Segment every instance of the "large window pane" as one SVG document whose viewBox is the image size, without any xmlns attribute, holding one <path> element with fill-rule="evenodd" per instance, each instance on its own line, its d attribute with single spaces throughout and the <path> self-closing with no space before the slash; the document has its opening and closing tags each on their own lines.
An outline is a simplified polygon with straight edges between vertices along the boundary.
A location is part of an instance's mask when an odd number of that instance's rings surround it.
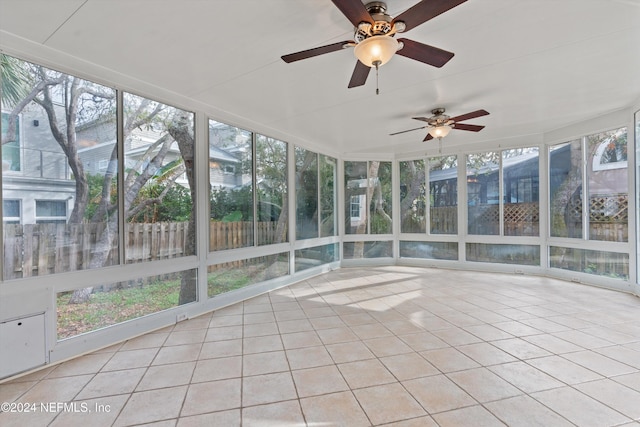
<svg viewBox="0 0 640 427">
<path fill-rule="evenodd" d="M 392 234 L 392 220 L 391 216 L 392 206 L 392 180 L 391 176 L 392 162 L 370 161 L 371 162 L 345 162 L 345 218 L 346 224 L 345 229 L 347 234 Z"/>
<path fill-rule="evenodd" d="M 182 285 L 185 280 L 195 281 L 197 270 L 188 270 L 167 275 L 151 276 L 129 281 L 114 283 L 110 283 L 94 287 L 90 298 L 81 303 L 73 303 L 74 291 L 57 293 L 56 298 L 57 320 L 57 336 L 59 340 L 158 312 L 190 302 L 194 302 L 195 298 L 185 301 L 180 298 Z"/>
<path fill-rule="evenodd" d="M 301 239 L 318 237 L 318 157 L 317 153 L 295 146 L 295 153 L 296 173 L 295 177 L 296 189 L 296 239 Z"/>
<path fill-rule="evenodd" d="M 406 233 L 426 233 L 426 201 L 425 178 L 425 164 L 424 160 L 412 160 L 399 162 L 400 176 L 400 192 L 401 232 Z"/>
<path fill-rule="evenodd" d="M 392 162 L 375 162 L 371 161 L 369 167 L 369 194 L 371 194 L 370 203 L 369 207 L 371 220 L 370 229 L 371 234 L 392 234 Z"/>
<path fill-rule="evenodd" d="M 621 253 L 593 250 L 551 246 L 550 249 L 550 266 L 553 268 L 558 268 L 566 270 L 586 273 L 595 275 L 628 280 L 629 276 L 629 255 L 626 253 Z"/>
<path fill-rule="evenodd" d="M 626 127 L 606 132 L 586 136 L 587 147 L 591 161 L 587 163 L 587 181 L 589 208 L 589 239 L 596 240 L 624 242 L 628 241 L 628 175 L 627 152 L 627 132 Z"/>
<path fill-rule="evenodd" d="M 209 251 L 224 250 L 250 246 L 254 245 L 253 196 L 252 133 L 248 131 L 221 123 L 209 119 L 209 161 L 210 207 Z"/>
<path fill-rule="evenodd" d="M 297 250 L 295 252 L 295 271 L 297 272 L 329 263 L 339 261 L 339 243 L 330 244 Z"/>
<path fill-rule="evenodd" d="M 520 245 L 498 244 L 466 243 L 466 257 L 467 261 L 507 264 L 514 264 L 540 266 L 540 246 L 536 245 Z"/>
<path fill-rule="evenodd" d="M 235 261 L 231 262 L 208 266 L 208 297 L 211 298 L 217 295 L 238 289 L 268 280 L 288 275 L 289 273 L 289 252 L 282 253 Z"/>
<path fill-rule="evenodd" d="M 194 164 L 194 114 L 186 111 L 131 94 L 125 93 L 123 97 L 124 108 L 125 184 L 124 212 L 126 228 L 125 241 L 126 263 L 132 263 L 191 255 L 195 254 L 196 243 L 194 199 L 195 195 Z"/>
<path fill-rule="evenodd" d="M 458 194 L 457 181 L 458 165 L 457 160 L 457 156 L 444 156 L 429 159 L 429 180 L 430 202 L 430 234 L 457 234 L 458 228 L 458 203 L 457 198 Z"/>
<path fill-rule="evenodd" d="M 367 205 L 368 207 L 367 196 L 367 162 L 344 161 L 345 187 L 345 234 L 367 234 Z"/>
<path fill-rule="evenodd" d="M 344 259 L 357 259 L 374 258 L 393 257 L 393 242 L 389 241 L 369 241 L 367 242 L 345 242 L 343 245 Z"/>
<path fill-rule="evenodd" d="M 504 202 L 503 214 L 504 230 L 504 236 L 539 236 L 539 149 L 535 147 L 502 151 L 503 186 Z"/>
<path fill-rule="evenodd" d="M 3 165 L 2 200 L 12 201 L 8 207 L 16 207 L 4 223 L 4 280 L 103 267 L 118 263 L 117 173 L 116 114 L 116 90 L 2 54 L 3 75 L 9 78 L 2 83 L 12 87 L 11 94 L 1 98 L 2 120 L 2 153 Z M 37 101 L 28 102 L 29 92 L 35 93 Z"/>
<path fill-rule="evenodd" d="M 319 157 L 320 199 L 320 237 L 334 236 L 337 235 L 337 197 L 336 193 L 337 173 L 337 163 L 336 159 L 321 154 Z"/>
<path fill-rule="evenodd" d="M 261 135 L 257 135 L 256 142 L 256 186 L 258 222 L 257 227 L 257 245 L 275 244 L 288 241 L 288 201 L 287 178 L 287 143 Z"/>
<path fill-rule="evenodd" d="M 550 222 L 550 233 L 551 237 L 583 238 L 582 217 L 582 145 L 580 140 L 575 140 L 568 143 L 564 143 L 550 147 L 549 154 Z"/>
<path fill-rule="evenodd" d="M 500 235 L 499 200 L 499 152 L 486 152 L 475 154 L 469 154 L 466 159 L 467 173 L 467 194 L 468 216 L 468 233 L 478 235 Z"/>
<path fill-rule="evenodd" d="M 405 258 L 435 259 L 446 260 L 458 260 L 458 242 L 429 242 L 407 241 L 400 241 L 399 243 L 400 257 Z"/>
</svg>

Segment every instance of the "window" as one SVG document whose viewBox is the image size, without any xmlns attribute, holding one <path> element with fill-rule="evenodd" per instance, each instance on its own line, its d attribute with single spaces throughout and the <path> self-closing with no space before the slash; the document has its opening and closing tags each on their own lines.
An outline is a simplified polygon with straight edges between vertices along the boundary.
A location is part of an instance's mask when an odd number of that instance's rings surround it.
<svg viewBox="0 0 640 427">
<path fill-rule="evenodd" d="M 425 163 L 423 159 L 415 160 L 405 161 L 399 162 L 400 176 L 401 233 L 422 233 L 426 232 L 426 216 L 425 207 L 426 203 L 425 184 Z"/>
<path fill-rule="evenodd" d="M 232 262 L 210 265 L 208 268 L 208 276 L 207 281 L 208 287 L 207 298 L 212 298 L 218 295 L 269 280 L 285 276 L 289 274 L 289 252 L 284 252 L 258 257 L 238 260 Z"/>
<path fill-rule="evenodd" d="M 36 224 L 53 223 L 66 223 L 67 217 L 67 208 L 66 201 L 48 201 L 36 200 Z"/>
<path fill-rule="evenodd" d="M 337 159 L 321 154 L 319 156 L 319 183 L 320 211 L 320 237 L 335 236 L 337 233 L 337 217 L 336 204 L 337 198 L 336 194 L 337 168 Z"/>
<path fill-rule="evenodd" d="M 123 96 L 125 126 L 124 161 L 129 166 L 126 170 L 124 179 L 125 253 L 127 263 L 133 263 L 194 255 L 196 250 L 195 211 L 192 200 L 195 193 L 194 168 L 194 114 L 177 108 L 125 92 Z"/>
<path fill-rule="evenodd" d="M 339 244 L 337 243 L 302 249 L 295 251 L 295 271 L 297 272 L 329 263 L 339 261 Z"/>
<path fill-rule="evenodd" d="M 499 172 L 500 152 L 485 152 L 487 153 L 469 154 L 466 161 L 467 171 L 467 197 L 468 219 L 468 233 L 479 235 L 500 235 L 499 196 Z"/>
<path fill-rule="evenodd" d="M 253 134 L 245 130 L 211 120 L 209 120 L 209 180 L 210 184 L 209 207 L 209 251 L 215 251 L 254 246 L 254 219 L 253 146 Z M 227 166 L 233 166 L 234 174 L 221 173 L 222 161 Z"/>
<path fill-rule="evenodd" d="M 187 270 L 167 274 L 137 278 L 130 280 L 113 283 L 102 283 L 92 288 L 91 298 L 83 301 L 74 301 L 74 290 L 56 293 L 57 323 L 57 339 L 60 340 L 165 310 L 193 301 L 182 298 L 181 293 L 183 289 L 182 283 L 186 280 L 195 280 L 197 270 Z"/>
<path fill-rule="evenodd" d="M 550 197 L 551 236 L 615 242 L 628 242 L 628 168 L 626 160 L 627 146 L 627 128 L 620 128 L 586 136 L 581 139 L 551 147 L 550 152 Z M 590 160 L 585 162 L 584 155 Z M 586 219 L 586 228 L 582 225 Z"/>
<path fill-rule="evenodd" d="M 502 150 L 503 209 L 503 232 L 505 236 L 539 236 L 539 149 L 535 147 Z"/>
<path fill-rule="evenodd" d="M 549 170 L 550 204 L 550 237 L 557 237 L 582 238 L 583 221 L 582 210 L 582 185 L 583 181 L 582 154 L 582 143 L 580 139 L 549 147 Z"/>
<path fill-rule="evenodd" d="M 3 142 L 2 147 L 2 171 L 19 171 L 21 170 L 20 127 L 21 114 L 20 114 L 13 118 L 13 126 L 9 126 L 11 115 L 2 111 L 1 116 L 2 121 L 1 126 L 2 132 L 1 137 Z"/>
<path fill-rule="evenodd" d="M 337 229 L 336 225 L 335 204 L 336 199 L 335 188 L 335 181 L 337 172 L 336 159 L 307 150 L 300 147 L 295 147 L 296 169 L 295 177 L 296 189 L 296 239 L 302 239 L 320 237 L 334 236 Z"/>
<path fill-rule="evenodd" d="M 392 183 L 391 178 L 392 162 L 375 161 L 363 162 L 345 161 L 345 219 L 346 223 L 345 230 L 347 234 L 388 234 L 392 232 Z M 354 196 L 358 199 L 358 206 L 356 209 L 356 200 Z M 355 217 L 355 213 L 360 214 Z"/>
<path fill-rule="evenodd" d="M 620 128 L 585 136 L 574 141 L 552 147 L 549 152 L 550 174 L 550 204 L 551 237 L 565 237 L 595 242 L 600 241 L 625 243 L 629 239 L 628 215 L 629 205 L 627 151 L 627 128 Z M 627 280 L 629 276 L 628 266 L 629 260 L 623 249 L 619 252 L 600 250 L 596 248 L 579 248 L 557 245 L 549 247 L 550 267 Z"/>
<path fill-rule="evenodd" d="M 613 131 L 598 135 L 594 135 L 587 138 L 592 138 L 594 146 L 596 146 L 592 162 L 592 171 L 598 171 L 614 169 L 627 168 L 627 135 L 626 128 L 622 128 Z"/>
<path fill-rule="evenodd" d="M 317 153 L 295 146 L 295 155 L 296 171 L 295 175 L 296 191 L 296 239 L 301 239 L 318 237 L 319 233 L 318 212 L 318 157 Z"/>
<path fill-rule="evenodd" d="M 588 206 L 589 239 L 619 242 L 626 242 L 628 238 L 628 171 L 626 159 L 627 153 L 627 132 L 626 127 L 605 132 L 585 136 L 585 142 L 587 151 L 593 159 L 591 163 L 591 168 L 587 167 L 587 175 L 586 186 Z"/>
<path fill-rule="evenodd" d="M 353 195 L 355 196 L 351 196 L 350 203 L 350 215 L 352 220 L 360 220 L 361 218 L 360 208 L 361 206 L 361 198 L 363 198 L 363 196 Z"/>
<path fill-rule="evenodd" d="M 429 159 L 429 180 L 430 202 L 429 217 L 430 215 L 430 233 L 435 234 L 457 234 L 458 230 L 458 185 L 457 178 L 458 164 L 456 156 L 444 156 Z"/>
<path fill-rule="evenodd" d="M 257 233 L 257 245 L 262 245 L 282 243 L 288 241 L 288 200 L 287 177 L 287 152 L 288 146 L 285 142 L 261 135 L 256 135 L 256 194 L 257 216 L 262 232 Z"/>
<path fill-rule="evenodd" d="M 21 200 L 3 200 L 3 224 L 20 224 L 21 220 Z"/>
<path fill-rule="evenodd" d="M 3 271 L 5 280 L 104 267 L 119 263 L 118 238 L 117 161 L 111 162 L 112 166 L 101 172 L 90 166 L 117 158 L 116 129 L 116 91 L 111 88 L 39 65 L 3 55 L 3 64 L 12 63 L 14 80 L 7 82 L 24 86 L 24 94 L 35 91 L 39 102 L 2 98 L 1 111 L 13 111 L 17 105 L 25 105 L 18 111 L 19 119 L 14 128 L 7 128 L 8 114 L 2 113 L 3 138 L 7 136 L 7 130 L 16 131 L 17 144 L 3 144 L 2 196 L 5 209 L 11 212 L 12 226 L 20 228 L 12 231 L 17 238 L 5 238 L 5 253 L 15 254 Z M 21 199 L 21 207 L 12 201 Z M 52 224 L 56 226 L 56 232 L 51 233 Z M 52 128 L 65 130 L 56 133 Z M 67 157 L 68 152 L 79 154 Z M 69 244 L 72 235 L 74 245 Z"/>
</svg>

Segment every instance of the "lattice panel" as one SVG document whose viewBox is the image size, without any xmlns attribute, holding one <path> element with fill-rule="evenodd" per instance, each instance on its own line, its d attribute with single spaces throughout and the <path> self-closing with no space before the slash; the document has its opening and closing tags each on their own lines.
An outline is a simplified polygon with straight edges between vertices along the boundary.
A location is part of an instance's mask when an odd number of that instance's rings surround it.
<svg viewBox="0 0 640 427">
<path fill-rule="evenodd" d="M 628 223 L 628 194 L 620 194 L 618 195 L 608 195 L 594 196 L 590 197 L 589 216 L 589 222 L 604 222 L 608 223 L 613 222 Z M 570 217 L 578 219 L 582 217 L 582 207 L 581 198 L 576 198 L 571 200 L 567 208 L 569 212 Z"/>
<path fill-rule="evenodd" d="M 518 204 L 506 204 L 504 207 L 504 221 L 518 223 L 520 222 L 539 223 L 539 207 L 537 203 L 522 203 Z"/>
<path fill-rule="evenodd" d="M 626 223 L 628 220 L 628 195 L 601 196 L 595 196 L 590 198 L 590 222 L 622 222 Z"/>
</svg>

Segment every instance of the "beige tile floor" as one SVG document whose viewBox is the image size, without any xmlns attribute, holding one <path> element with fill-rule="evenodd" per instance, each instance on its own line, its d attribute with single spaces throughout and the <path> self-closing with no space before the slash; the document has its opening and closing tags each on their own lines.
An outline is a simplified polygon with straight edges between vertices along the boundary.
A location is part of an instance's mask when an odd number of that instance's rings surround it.
<svg viewBox="0 0 640 427">
<path fill-rule="evenodd" d="M 169 327 L 0 385 L 0 402 L 75 402 L 77 409 L 29 413 L 0 413 L 0 426 L 117 426 L 140 425 L 167 426 L 358 426 L 381 425 L 408 426 L 640 426 L 640 299 L 628 294 L 538 277 L 402 267 L 338 270 Z"/>
</svg>

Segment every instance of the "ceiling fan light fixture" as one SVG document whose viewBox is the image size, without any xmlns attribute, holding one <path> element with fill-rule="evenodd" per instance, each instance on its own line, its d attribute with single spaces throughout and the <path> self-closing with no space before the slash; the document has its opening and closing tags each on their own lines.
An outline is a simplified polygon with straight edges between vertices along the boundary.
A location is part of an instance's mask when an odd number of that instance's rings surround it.
<svg viewBox="0 0 640 427">
<path fill-rule="evenodd" d="M 363 64 L 369 67 L 375 67 L 386 64 L 397 51 L 399 46 L 398 41 L 393 37 L 385 35 L 376 35 L 368 38 L 362 41 L 355 46 L 354 53 L 357 59 Z"/>
<path fill-rule="evenodd" d="M 434 138 L 443 138 L 447 136 L 452 128 L 448 125 L 442 125 L 431 128 L 430 127 L 429 134 Z"/>
</svg>

